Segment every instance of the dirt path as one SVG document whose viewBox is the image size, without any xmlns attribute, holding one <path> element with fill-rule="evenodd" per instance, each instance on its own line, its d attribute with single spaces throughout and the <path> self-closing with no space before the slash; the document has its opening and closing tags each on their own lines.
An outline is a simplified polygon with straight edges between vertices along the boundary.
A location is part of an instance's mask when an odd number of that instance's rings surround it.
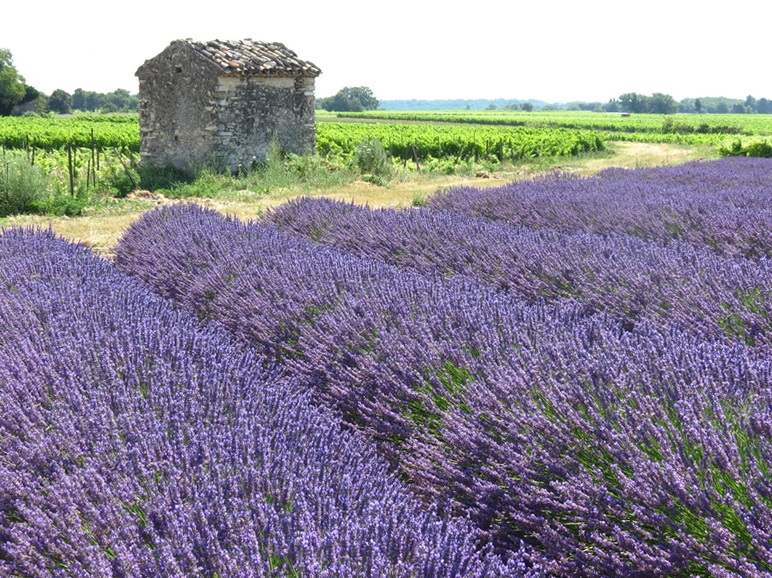
<svg viewBox="0 0 772 578">
<path fill-rule="evenodd" d="M 386 186 L 377 186 L 360 180 L 339 190 L 317 191 L 320 196 L 366 204 L 374 208 L 386 207 L 401 208 L 411 206 L 440 189 L 461 186 L 480 187 L 499 186 L 516 179 L 529 178 L 549 170 L 565 170 L 588 176 L 607 167 L 638 168 L 648 166 L 672 165 L 715 156 L 710 150 L 678 145 L 616 142 L 608 144 L 608 155 L 567 159 L 559 164 L 542 167 L 535 165 L 524 165 L 513 171 L 481 175 L 477 177 L 447 176 L 430 179 L 422 176 L 393 182 Z M 115 203 L 115 207 L 98 211 L 93 214 L 77 218 L 24 216 L 6 219 L 6 225 L 36 226 L 49 227 L 64 237 L 89 245 L 98 253 L 109 256 L 113 247 L 125 229 L 144 212 L 160 205 L 178 202 L 155 195 L 150 196 L 134 195 L 135 198 Z M 202 199 L 197 202 L 241 219 L 254 219 L 262 212 L 287 200 L 286 193 L 272 198 L 256 195 L 250 196 L 248 191 L 243 202 L 213 199 Z"/>
</svg>

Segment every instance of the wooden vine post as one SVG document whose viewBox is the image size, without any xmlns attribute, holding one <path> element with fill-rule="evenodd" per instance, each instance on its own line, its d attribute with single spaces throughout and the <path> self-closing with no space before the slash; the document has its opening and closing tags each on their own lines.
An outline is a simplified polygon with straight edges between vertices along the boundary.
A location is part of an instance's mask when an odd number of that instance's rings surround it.
<svg viewBox="0 0 772 578">
<path fill-rule="evenodd" d="M 116 147 L 115 151 L 118 158 L 125 172 L 132 183 L 135 190 L 139 190 L 140 187 L 139 184 L 134 177 L 131 172 L 120 152 L 121 151 Z"/>
<path fill-rule="evenodd" d="M 97 168 L 95 144 L 94 130 L 92 126 L 91 131 L 91 159 L 90 166 L 91 180 L 92 184 L 96 189 L 96 178 Z M 88 172 L 87 174 L 87 185 L 88 183 Z"/>
<path fill-rule="evenodd" d="M 74 170 L 73 155 L 72 144 L 68 143 L 67 147 L 68 157 L 68 164 L 69 178 L 70 190 L 71 196 L 75 197 L 74 176 Z"/>
</svg>

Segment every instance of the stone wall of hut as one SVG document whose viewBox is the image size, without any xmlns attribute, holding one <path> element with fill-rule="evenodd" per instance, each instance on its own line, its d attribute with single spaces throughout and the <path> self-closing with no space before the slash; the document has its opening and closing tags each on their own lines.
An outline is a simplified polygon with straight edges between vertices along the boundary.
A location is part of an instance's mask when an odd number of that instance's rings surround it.
<svg viewBox="0 0 772 578">
<path fill-rule="evenodd" d="M 140 152 L 143 163 L 189 170 L 210 166 L 227 167 L 234 171 L 265 160 L 270 144 L 274 141 L 285 150 L 299 154 L 313 154 L 315 147 L 314 93 L 315 77 L 249 76 L 223 75 L 219 68 L 183 45 L 173 44 L 153 59 L 148 61 L 138 70 L 140 101 Z"/>
</svg>

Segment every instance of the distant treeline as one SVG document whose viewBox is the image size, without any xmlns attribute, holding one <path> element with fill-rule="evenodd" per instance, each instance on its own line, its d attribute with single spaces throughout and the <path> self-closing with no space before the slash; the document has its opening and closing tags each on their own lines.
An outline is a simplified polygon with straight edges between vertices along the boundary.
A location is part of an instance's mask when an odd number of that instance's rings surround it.
<svg viewBox="0 0 772 578">
<path fill-rule="evenodd" d="M 708 97 L 688 98 L 678 101 L 669 96 L 658 93 L 650 96 L 641 95 L 634 93 L 626 93 L 617 98 L 604 102 L 573 101 L 565 103 L 549 103 L 541 100 L 497 99 L 384 100 L 380 101 L 380 109 L 397 111 L 404 110 L 416 111 L 427 110 L 528 110 L 530 104 L 534 110 L 579 110 L 603 112 L 670 113 L 753 114 L 772 114 L 772 100 L 750 96 L 743 99 L 720 97 Z M 647 109 L 654 103 L 654 110 Z"/>
<path fill-rule="evenodd" d="M 552 107 L 558 109 L 566 108 L 561 104 L 552 104 L 539 100 L 499 99 L 448 99 L 426 100 L 410 99 L 406 100 L 384 100 L 380 102 L 380 108 L 386 110 L 408 110 L 412 111 L 429 110 L 472 110 L 501 109 L 512 108 L 512 105 L 520 105 L 524 103 L 531 103 L 535 109 L 542 109 Z"/>
<path fill-rule="evenodd" d="M 68 114 L 76 111 L 105 113 L 134 112 L 138 111 L 139 99 L 138 94 L 131 94 L 128 90 L 118 89 L 109 93 L 100 93 L 93 91 L 88 91 L 78 88 L 72 94 L 60 89 L 54 90 L 50 96 L 39 92 L 37 98 L 14 108 L 11 113 L 13 116 L 30 115 L 43 115 L 48 113 L 59 114 Z"/>
</svg>

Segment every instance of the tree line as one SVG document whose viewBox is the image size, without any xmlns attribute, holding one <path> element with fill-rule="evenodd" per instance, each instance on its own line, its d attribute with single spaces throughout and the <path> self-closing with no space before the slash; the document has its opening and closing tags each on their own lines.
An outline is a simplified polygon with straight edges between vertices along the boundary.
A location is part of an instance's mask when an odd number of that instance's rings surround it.
<svg viewBox="0 0 772 578">
<path fill-rule="evenodd" d="M 139 96 L 124 89 L 118 89 L 110 93 L 98 93 L 77 88 L 72 95 L 58 88 L 48 96 L 28 85 L 13 65 L 11 51 L 0 47 L 0 116 L 49 113 L 66 114 L 74 111 L 93 112 L 132 112 L 138 110 Z M 756 98 L 750 95 L 743 100 L 720 97 L 689 98 L 677 101 L 670 95 L 662 93 L 647 95 L 630 92 L 605 102 L 573 102 L 566 105 L 535 105 L 530 102 L 515 102 L 501 107 L 509 110 L 561 109 L 644 114 L 705 113 L 721 114 L 725 113 L 742 114 L 772 114 L 772 101 L 765 98 Z M 335 112 L 358 112 L 377 109 L 381 104 L 369 87 L 345 87 L 334 95 L 316 100 L 316 108 Z M 487 109 L 496 109 L 495 105 L 489 104 Z"/>
<path fill-rule="evenodd" d="M 673 114 L 677 113 L 698 114 L 702 113 L 719 114 L 772 114 L 772 101 L 765 98 L 756 98 L 749 95 L 745 100 L 719 97 L 688 98 L 678 101 L 670 95 L 658 92 L 650 95 L 646 95 L 633 92 L 625 93 L 604 103 L 575 101 L 565 104 L 550 104 L 538 100 L 535 104 L 529 101 L 481 100 L 386 101 L 382 103 L 378 101 L 368 87 L 345 87 L 333 96 L 317 99 L 316 104 L 317 109 L 338 112 L 359 112 L 383 108 L 389 110 L 442 110 L 471 109 L 471 102 L 476 109 L 495 110 L 582 110 L 598 112 L 610 112 L 644 114 Z"/>
<path fill-rule="evenodd" d="M 68 114 L 74 111 L 111 113 L 118 112 L 130 112 L 138 110 L 139 97 L 124 89 L 118 89 L 110 93 L 99 93 L 78 88 L 71 94 L 61 89 L 54 90 L 49 96 L 26 83 L 24 78 L 14 66 L 10 50 L 0 48 L 0 116 L 31 114 L 43 115 L 47 113 Z"/>
<path fill-rule="evenodd" d="M 88 91 L 78 88 L 71 95 L 62 90 L 55 90 L 48 99 L 46 106 L 46 111 L 61 114 L 67 114 L 74 111 L 109 113 L 122 112 L 137 112 L 139 104 L 139 95 L 132 95 L 128 90 L 118 89 L 110 93 L 100 93 L 92 91 Z"/>
<path fill-rule="evenodd" d="M 765 98 L 756 98 L 750 95 L 743 100 L 723 97 L 711 97 L 687 98 L 677 101 L 670 95 L 659 93 L 647 95 L 632 92 L 622 94 L 618 98 L 612 99 L 605 103 L 597 102 L 573 102 L 568 104 L 566 108 L 576 110 L 584 110 L 600 112 L 612 112 L 646 114 L 673 114 L 677 113 L 696 114 L 704 113 L 717 114 L 772 114 L 772 101 Z"/>
<path fill-rule="evenodd" d="M 371 89 L 367 87 L 345 87 L 332 96 L 316 100 L 316 108 L 329 111 L 342 112 L 361 112 L 367 110 L 376 110 L 379 106 L 379 101 L 375 97 Z"/>
</svg>

